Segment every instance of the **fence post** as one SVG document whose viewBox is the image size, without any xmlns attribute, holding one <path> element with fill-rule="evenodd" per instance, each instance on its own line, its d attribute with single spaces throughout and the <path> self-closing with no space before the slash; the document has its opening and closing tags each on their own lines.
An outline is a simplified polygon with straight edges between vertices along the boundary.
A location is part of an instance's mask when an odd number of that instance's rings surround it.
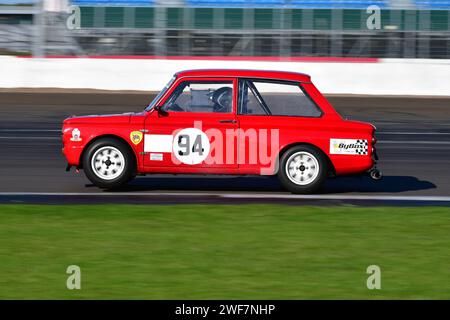
<svg viewBox="0 0 450 320">
<path fill-rule="evenodd" d="M 245 55 L 253 56 L 255 52 L 255 10 L 252 8 L 247 8 L 249 9 L 244 8 L 243 11 L 243 27 L 245 31 L 242 34 L 241 42 L 248 45 L 245 49 L 246 54 Z M 247 42 L 245 38 L 247 38 L 249 42 Z M 244 51 L 244 47 L 243 46 L 242 51 Z M 250 30 L 251 32 L 248 31 Z"/>
<path fill-rule="evenodd" d="M 304 35 L 302 40 L 301 41 L 301 54 L 307 56 L 308 56 L 312 55 L 313 47 L 313 34 L 312 36 L 314 29 L 314 9 L 303 9 L 302 12 L 302 28 Z"/>
<path fill-rule="evenodd" d="M 343 10 L 341 9 L 335 9 L 337 10 L 332 10 L 331 25 L 331 56 L 337 57 L 341 57 L 342 55 L 342 36 L 341 32 L 343 28 Z"/>
<path fill-rule="evenodd" d="M 412 58 L 416 57 L 416 10 L 405 10 L 404 14 L 405 16 L 405 30 L 403 44 L 403 53 L 402 58 Z"/>
<path fill-rule="evenodd" d="M 419 28 L 418 32 L 420 32 L 419 34 L 418 49 L 418 57 L 423 58 L 429 58 L 430 54 L 430 38 L 428 32 L 429 34 L 430 28 L 430 11 L 428 10 L 422 10 L 420 11 L 419 12 Z"/>
<path fill-rule="evenodd" d="M 34 27 L 32 46 L 32 57 L 45 57 L 45 18 L 44 14 L 43 1 L 42 1 L 37 1 L 34 5 L 33 25 Z"/>
<path fill-rule="evenodd" d="M 155 50 L 155 56 L 166 56 L 167 52 L 166 30 L 167 26 L 167 8 L 159 5 L 155 7 L 154 12 L 155 21 L 154 25 L 156 30 L 156 41 L 157 39 Z"/>
</svg>

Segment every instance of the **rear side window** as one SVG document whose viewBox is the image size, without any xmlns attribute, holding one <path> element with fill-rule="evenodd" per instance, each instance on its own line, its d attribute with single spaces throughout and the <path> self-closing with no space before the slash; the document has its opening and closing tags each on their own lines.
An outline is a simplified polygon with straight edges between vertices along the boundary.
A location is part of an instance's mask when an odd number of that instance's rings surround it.
<svg viewBox="0 0 450 320">
<path fill-rule="evenodd" d="M 239 114 L 248 115 L 263 115 L 286 116 L 319 117 L 323 114 L 321 111 L 311 99 L 296 82 L 263 80 L 241 79 L 239 87 Z"/>
</svg>

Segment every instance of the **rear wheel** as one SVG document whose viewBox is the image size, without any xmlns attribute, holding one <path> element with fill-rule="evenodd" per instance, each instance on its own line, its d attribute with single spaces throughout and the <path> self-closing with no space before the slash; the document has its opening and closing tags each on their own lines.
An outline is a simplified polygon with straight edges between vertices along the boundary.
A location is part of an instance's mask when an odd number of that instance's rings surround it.
<svg viewBox="0 0 450 320">
<path fill-rule="evenodd" d="M 135 162 L 128 146 L 123 142 L 119 140 L 111 138 L 104 138 L 96 141 L 88 147 L 83 156 L 83 168 L 88 179 L 100 188 L 117 188 L 129 182 L 135 176 Z"/>
<path fill-rule="evenodd" d="M 285 152 L 280 159 L 280 167 L 278 173 L 279 180 L 286 189 L 294 193 L 311 193 L 317 191 L 323 184 L 327 175 L 327 162 L 323 154 L 318 150 L 311 146 L 303 145 L 299 146 L 293 147 Z"/>
</svg>

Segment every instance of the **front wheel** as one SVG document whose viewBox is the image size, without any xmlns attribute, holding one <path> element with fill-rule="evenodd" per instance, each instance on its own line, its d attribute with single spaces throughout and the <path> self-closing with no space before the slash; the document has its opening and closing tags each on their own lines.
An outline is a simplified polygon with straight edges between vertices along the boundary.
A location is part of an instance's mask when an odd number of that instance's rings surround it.
<svg viewBox="0 0 450 320">
<path fill-rule="evenodd" d="M 135 164 L 134 159 L 127 145 L 122 141 L 111 138 L 106 138 L 96 141 L 88 147 L 83 156 L 83 168 L 88 179 L 97 186 L 101 188 L 106 188 L 110 189 L 117 188 L 125 184 L 132 179 L 135 173 Z"/>
<path fill-rule="evenodd" d="M 280 159 L 280 165 L 278 173 L 278 177 L 281 183 L 285 188 L 293 193 L 312 193 L 318 190 L 324 183 L 327 175 L 327 162 L 324 155 L 320 151 L 313 147 L 305 145 L 293 147 L 285 152 Z"/>
</svg>

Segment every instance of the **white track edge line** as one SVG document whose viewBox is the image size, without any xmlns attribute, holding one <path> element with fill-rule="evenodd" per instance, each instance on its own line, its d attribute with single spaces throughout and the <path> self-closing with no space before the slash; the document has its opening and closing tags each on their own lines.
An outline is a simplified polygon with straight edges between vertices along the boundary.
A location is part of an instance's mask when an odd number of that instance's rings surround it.
<svg viewBox="0 0 450 320">
<path fill-rule="evenodd" d="M 450 202 L 450 196 L 400 196 L 378 195 L 305 195 L 283 194 L 241 194 L 225 193 L 221 194 L 211 193 L 140 193 L 133 192 L 129 193 L 125 192 L 107 192 L 83 193 L 69 192 L 65 193 L 49 192 L 0 192 L 0 196 L 83 196 L 103 196 L 107 197 L 122 196 L 134 196 L 144 197 L 167 196 L 192 196 L 196 197 L 207 196 L 223 198 L 240 199 L 281 199 L 328 200 L 369 200 L 384 201 L 388 200 L 397 201 L 425 201 L 446 202 Z"/>
</svg>

